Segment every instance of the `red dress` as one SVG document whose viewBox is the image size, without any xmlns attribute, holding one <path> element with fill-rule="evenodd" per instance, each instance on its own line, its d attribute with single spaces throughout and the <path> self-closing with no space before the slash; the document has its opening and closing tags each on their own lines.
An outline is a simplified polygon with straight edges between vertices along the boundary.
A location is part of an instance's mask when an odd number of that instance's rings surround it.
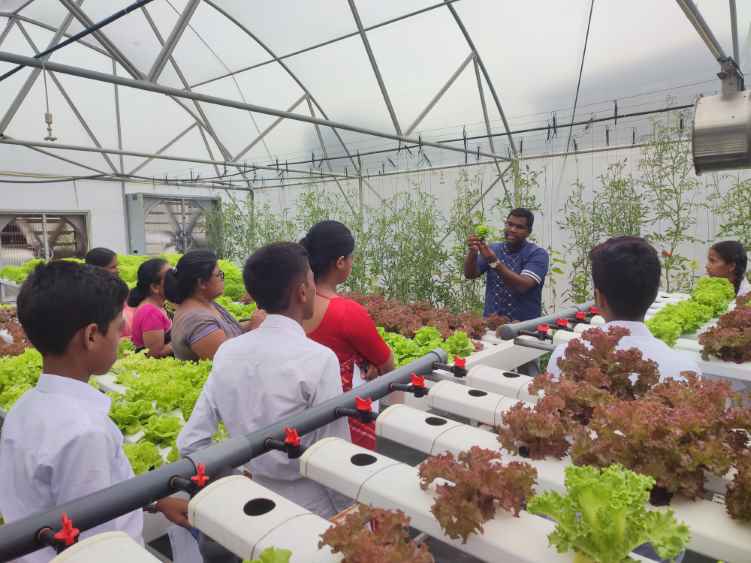
<svg viewBox="0 0 751 563">
<path fill-rule="evenodd" d="M 339 359 L 343 390 L 348 393 L 352 388 L 355 365 L 364 376 L 368 364 L 378 366 L 384 364 L 391 355 L 391 350 L 377 332 L 375 324 L 364 307 L 352 300 L 338 296 L 330 299 L 329 305 L 318 327 L 308 335 L 313 340 L 331 349 Z M 349 418 L 352 442 L 359 446 L 374 450 L 376 445 L 375 423 L 364 424 L 357 420 Z"/>
</svg>

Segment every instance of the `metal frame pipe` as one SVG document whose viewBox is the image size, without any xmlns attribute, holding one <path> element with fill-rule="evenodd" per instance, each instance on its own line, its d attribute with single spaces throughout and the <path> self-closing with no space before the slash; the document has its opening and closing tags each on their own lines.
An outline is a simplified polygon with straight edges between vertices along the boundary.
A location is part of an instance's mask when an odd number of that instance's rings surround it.
<svg viewBox="0 0 751 563">
<path fill-rule="evenodd" d="M 446 352 L 437 348 L 419 359 L 380 377 L 373 381 L 300 414 L 277 422 L 243 437 L 232 438 L 194 453 L 183 459 L 94 493 L 65 503 L 48 511 L 32 515 L 22 520 L 0 526 L 0 561 L 8 561 L 44 547 L 38 540 L 39 532 L 46 528 L 58 530 L 62 513 L 67 513 L 74 523 L 75 527 L 83 531 L 143 507 L 156 500 L 174 493 L 171 482 L 175 476 L 188 479 L 195 474 L 198 464 L 204 464 L 207 476 L 216 475 L 229 468 L 238 466 L 267 451 L 266 441 L 270 438 L 283 440 L 285 427 L 294 427 L 301 436 L 336 419 L 335 409 L 354 407 L 357 396 L 379 399 L 390 393 L 390 384 L 408 381 L 413 373 L 430 374 L 435 363 L 448 361 Z"/>
<path fill-rule="evenodd" d="M 64 41 L 45 50 L 35 55 L 35 58 L 41 58 L 46 57 L 58 50 L 85 37 L 114 22 L 135 10 L 153 1 L 154 0 L 138 0 L 138 1 L 93 25 L 70 37 Z M 22 69 L 24 65 L 19 65 L 0 76 L 0 82 L 13 75 Z"/>
<path fill-rule="evenodd" d="M 707 46 L 714 57 L 720 62 L 724 62 L 728 58 L 722 47 L 696 5 L 692 0 L 676 0 L 678 4 L 685 14 L 688 19 Z"/>
<path fill-rule="evenodd" d="M 519 336 L 521 331 L 534 331 L 539 324 L 549 324 L 554 323 L 556 319 L 562 318 L 573 317 L 577 312 L 587 310 L 594 305 L 593 300 L 585 303 L 576 305 L 575 306 L 558 311 L 553 314 L 519 322 L 507 324 L 500 327 L 499 335 L 502 340 L 511 340 Z"/>
<path fill-rule="evenodd" d="M 162 85 L 139 79 L 132 79 L 49 61 L 45 62 L 32 58 L 0 50 L 0 61 L 41 68 L 60 73 L 166 95 L 196 101 L 284 118 L 296 121 L 320 125 L 328 127 L 401 142 L 407 144 L 416 144 L 448 151 L 477 155 L 507 161 L 508 157 L 481 151 L 472 151 L 444 144 L 406 137 L 401 135 L 378 131 L 367 128 L 266 107 Z"/>
</svg>

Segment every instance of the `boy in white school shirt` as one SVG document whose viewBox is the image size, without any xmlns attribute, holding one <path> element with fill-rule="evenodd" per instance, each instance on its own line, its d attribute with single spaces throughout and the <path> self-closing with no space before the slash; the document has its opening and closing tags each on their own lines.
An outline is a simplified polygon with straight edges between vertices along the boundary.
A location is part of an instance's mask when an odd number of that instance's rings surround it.
<svg viewBox="0 0 751 563">
<path fill-rule="evenodd" d="M 655 361 L 658 365 L 661 381 L 668 378 L 684 380 L 680 373 L 687 371 L 700 373 L 698 365 L 688 353 L 672 349 L 662 341 L 654 337 L 644 323 L 645 314 L 658 295 L 661 273 L 661 266 L 655 249 L 643 238 L 630 236 L 613 237 L 593 248 L 590 254 L 595 301 L 607 323 L 600 328 L 606 330 L 611 326 L 622 326 L 631 332 L 619 341 L 617 349 L 637 348 L 641 351 L 644 358 Z M 557 378 L 561 374 L 557 362 L 564 354 L 567 343 L 558 346 L 551 355 L 546 371 Z"/>
<path fill-rule="evenodd" d="M 215 355 L 212 371 L 204 386 L 190 418 L 176 440 L 183 457 L 208 445 L 221 420 L 232 438 L 244 435 L 311 408 L 342 394 L 339 362 L 333 351 L 306 337 L 301 321 L 312 318 L 316 289 L 306 250 L 297 243 L 281 242 L 268 245 L 255 252 L 246 262 L 243 274 L 246 291 L 268 315 L 259 328 L 224 342 Z M 271 451 L 250 461 L 246 466 L 253 480 L 326 519 L 350 505 L 348 498 L 299 475 L 299 460 L 289 459 L 285 452 Z M 325 437 L 337 437 L 350 441 L 347 419 L 341 418 L 302 437 L 302 445 L 306 447 Z"/>
<path fill-rule="evenodd" d="M 110 399 L 88 384 L 90 376 L 106 373 L 115 361 L 123 321 L 122 310 L 129 289 L 121 279 L 101 268 L 64 261 L 40 265 L 23 284 L 17 300 L 18 317 L 29 339 L 43 356 L 43 371 L 35 388 L 25 393 L 12 408 L 5 419 L 0 439 L 0 512 L 9 523 L 87 495 L 133 477 L 131 466 L 122 449 L 123 436 L 109 417 Z M 81 538 L 107 531 L 123 531 L 142 543 L 143 514 L 139 509 L 81 533 Z M 187 502 L 179 499 L 161 499 L 156 507 L 175 523 L 187 526 Z M 55 556 L 54 549 L 47 547 L 15 560 L 24 563 L 46 563 Z M 69 514 L 75 526 L 76 514 Z"/>
</svg>

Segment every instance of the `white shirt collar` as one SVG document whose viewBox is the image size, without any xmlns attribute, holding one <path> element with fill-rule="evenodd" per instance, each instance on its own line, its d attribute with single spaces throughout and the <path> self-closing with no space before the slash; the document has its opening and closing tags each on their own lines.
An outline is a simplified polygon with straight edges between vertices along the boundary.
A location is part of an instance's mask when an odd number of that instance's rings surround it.
<svg viewBox="0 0 751 563">
<path fill-rule="evenodd" d="M 277 314 L 269 314 L 263 322 L 260 328 L 269 328 L 278 329 L 301 336 L 306 336 L 303 327 L 296 321 L 286 316 Z"/>
<path fill-rule="evenodd" d="M 606 331 L 609 326 L 617 326 L 626 328 L 630 331 L 630 335 L 639 337 L 646 336 L 652 336 L 651 332 L 648 328 L 645 323 L 637 321 L 615 320 L 605 324 L 603 327 Z"/>
<path fill-rule="evenodd" d="M 41 393 L 66 395 L 74 398 L 79 401 L 85 402 L 93 408 L 106 414 L 110 411 L 111 399 L 87 383 L 67 377 L 44 373 L 40 375 L 36 388 Z"/>
</svg>

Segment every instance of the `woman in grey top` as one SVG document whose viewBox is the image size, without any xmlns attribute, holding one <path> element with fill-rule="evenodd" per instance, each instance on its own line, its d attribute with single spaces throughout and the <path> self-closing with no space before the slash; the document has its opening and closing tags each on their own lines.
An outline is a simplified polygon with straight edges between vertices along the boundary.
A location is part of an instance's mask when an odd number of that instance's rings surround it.
<svg viewBox="0 0 751 563">
<path fill-rule="evenodd" d="M 252 320 L 245 323 L 239 323 L 222 307 L 213 300 L 224 292 L 224 273 L 219 269 L 217 256 L 210 250 L 193 250 L 182 256 L 175 269 L 168 271 L 165 276 L 164 283 L 165 293 L 168 300 L 177 305 L 172 328 L 172 347 L 176 358 L 183 360 L 213 359 L 214 354 L 224 341 L 257 327 L 265 317 L 264 311 L 257 311 Z"/>
</svg>

